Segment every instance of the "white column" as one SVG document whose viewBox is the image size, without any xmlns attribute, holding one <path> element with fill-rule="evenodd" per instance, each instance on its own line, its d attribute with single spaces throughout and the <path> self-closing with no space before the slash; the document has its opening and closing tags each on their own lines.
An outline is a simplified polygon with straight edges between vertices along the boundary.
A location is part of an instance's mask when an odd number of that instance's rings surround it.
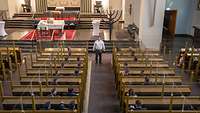
<svg viewBox="0 0 200 113">
<path fill-rule="evenodd" d="M 36 7 L 35 0 L 31 0 L 31 2 L 32 12 L 36 12 Z"/>
<path fill-rule="evenodd" d="M 162 37 L 162 33 L 164 17 L 165 7 L 166 0 L 157 0 L 157 3 L 156 0 L 141 0 L 141 6 L 140 17 L 139 34 L 139 38 L 142 42 L 146 48 L 152 48 L 159 49 Z M 154 5 L 156 6 L 155 9 L 155 13 L 154 10 Z M 155 2 L 156 4 L 153 3 Z"/>
</svg>

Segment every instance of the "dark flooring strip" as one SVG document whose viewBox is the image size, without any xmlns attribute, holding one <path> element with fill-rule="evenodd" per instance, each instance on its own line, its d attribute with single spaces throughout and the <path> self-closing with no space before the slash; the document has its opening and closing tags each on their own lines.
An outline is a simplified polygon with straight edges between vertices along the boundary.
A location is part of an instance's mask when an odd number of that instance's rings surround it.
<svg viewBox="0 0 200 113">
<path fill-rule="evenodd" d="M 111 63 L 112 55 L 110 54 L 104 54 L 103 57 L 103 64 L 95 64 L 95 61 L 93 61 L 92 66 L 91 81 L 90 88 L 89 109 L 88 113 L 119 113 L 120 111 L 120 107 L 119 103 L 120 103 L 117 97 L 117 95 L 115 87 L 114 76 L 114 72 L 112 71 L 112 67 Z"/>
</svg>

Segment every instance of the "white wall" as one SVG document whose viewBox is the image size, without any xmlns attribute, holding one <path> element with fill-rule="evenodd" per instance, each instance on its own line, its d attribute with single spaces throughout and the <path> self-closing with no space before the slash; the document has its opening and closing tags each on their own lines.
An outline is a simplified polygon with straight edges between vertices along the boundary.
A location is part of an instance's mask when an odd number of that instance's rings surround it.
<svg viewBox="0 0 200 113">
<path fill-rule="evenodd" d="M 8 1 L 6 0 L 0 0 L 0 10 L 8 10 Z"/>
<path fill-rule="evenodd" d="M 153 5 L 154 0 L 141 0 L 141 2 L 142 6 L 140 15 L 139 38 L 142 42 L 146 48 L 152 48 L 159 49 L 162 37 L 162 32 L 164 16 L 165 6 L 166 0 L 157 0 L 156 7 L 155 17 L 153 22 L 153 15 L 152 9 L 154 8 Z M 154 23 L 154 25 L 151 24 Z"/>
<path fill-rule="evenodd" d="M 141 26 L 140 25 L 140 19 L 141 5 L 141 0 L 133 0 L 133 12 L 132 10 L 133 16 L 133 20 L 137 27 Z"/>
<path fill-rule="evenodd" d="M 110 7 L 113 9 L 120 10 L 122 10 L 122 0 L 109 0 Z"/>
<path fill-rule="evenodd" d="M 8 6 L 9 12 L 9 16 L 11 19 L 16 12 L 16 1 L 14 0 L 8 0 Z"/>
</svg>

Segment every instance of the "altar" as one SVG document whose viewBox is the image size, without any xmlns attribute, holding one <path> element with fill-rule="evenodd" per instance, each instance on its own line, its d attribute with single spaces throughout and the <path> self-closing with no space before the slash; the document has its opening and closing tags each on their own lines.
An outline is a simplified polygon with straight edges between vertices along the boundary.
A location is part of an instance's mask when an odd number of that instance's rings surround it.
<svg viewBox="0 0 200 113">
<path fill-rule="evenodd" d="M 64 28 L 65 23 L 64 20 L 40 20 L 40 22 L 38 24 L 37 29 L 40 30 L 48 30 L 52 29 L 63 30 Z"/>
</svg>

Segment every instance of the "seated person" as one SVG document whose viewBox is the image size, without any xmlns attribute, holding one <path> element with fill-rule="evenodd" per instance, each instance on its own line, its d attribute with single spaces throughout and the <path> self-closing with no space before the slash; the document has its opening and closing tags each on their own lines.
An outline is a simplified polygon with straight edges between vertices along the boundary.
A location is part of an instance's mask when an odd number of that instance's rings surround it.
<svg viewBox="0 0 200 113">
<path fill-rule="evenodd" d="M 61 101 L 61 103 L 59 105 L 58 109 L 61 110 L 66 110 L 65 105 L 63 101 Z"/>
<path fill-rule="evenodd" d="M 77 96 L 78 95 L 74 90 L 73 88 L 68 88 L 68 92 L 67 92 L 66 96 Z"/>
<path fill-rule="evenodd" d="M 55 76 L 59 76 L 60 72 L 59 74 L 59 70 L 55 70 Z"/>
<path fill-rule="evenodd" d="M 142 104 L 140 100 L 136 100 L 135 104 L 133 105 L 129 105 L 129 110 L 132 110 L 130 111 L 135 110 L 142 110 L 143 108 L 142 109 Z"/>
<path fill-rule="evenodd" d="M 131 56 L 135 57 L 135 51 L 131 51 Z"/>
<path fill-rule="evenodd" d="M 76 106 L 75 101 L 71 101 L 70 104 L 67 105 L 67 109 L 71 110 L 75 110 L 76 108 Z"/>
<path fill-rule="evenodd" d="M 77 65 L 80 69 L 81 65 L 81 62 L 80 57 L 77 57 Z"/>
<path fill-rule="evenodd" d="M 56 88 L 55 87 L 51 90 L 51 94 L 49 95 L 53 96 L 56 96 L 57 94 Z"/>
<path fill-rule="evenodd" d="M 71 56 L 72 50 L 71 52 L 71 47 L 69 45 L 67 49 L 68 49 L 68 56 Z"/>
<path fill-rule="evenodd" d="M 145 76 L 144 81 L 144 85 L 149 85 L 150 83 L 150 78 L 147 76 Z"/>
<path fill-rule="evenodd" d="M 140 75 L 143 76 L 144 76 L 144 70 L 141 70 Z"/>
<path fill-rule="evenodd" d="M 77 76 L 79 76 L 79 69 L 75 69 L 74 71 L 74 75 Z"/>
<path fill-rule="evenodd" d="M 64 68 L 64 64 L 65 66 L 64 60 L 61 64 L 61 68 Z"/>
<path fill-rule="evenodd" d="M 57 80 L 59 79 L 58 76 L 56 77 L 54 77 L 53 82 L 54 85 L 57 85 Z"/>
<path fill-rule="evenodd" d="M 136 56 L 133 56 L 133 61 L 135 62 L 139 61 L 138 60 Z"/>
<path fill-rule="evenodd" d="M 65 58 L 66 63 L 67 62 L 69 58 L 68 57 L 67 55 Z"/>
<path fill-rule="evenodd" d="M 134 88 L 133 90 L 132 88 L 128 90 L 127 96 L 137 96 L 134 90 Z"/>
<path fill-rule="evenodd" d="M 124 75 L 128 75 L 129 72 L 128 65 L 127 63 L 124 63 Z"/>
<path fill-rule="evenodd" d="M 51 108 L 51 102 L 49 101 L 45 103 L 44 106 L 45 110 L 50 110 Z"/>
</svg>

